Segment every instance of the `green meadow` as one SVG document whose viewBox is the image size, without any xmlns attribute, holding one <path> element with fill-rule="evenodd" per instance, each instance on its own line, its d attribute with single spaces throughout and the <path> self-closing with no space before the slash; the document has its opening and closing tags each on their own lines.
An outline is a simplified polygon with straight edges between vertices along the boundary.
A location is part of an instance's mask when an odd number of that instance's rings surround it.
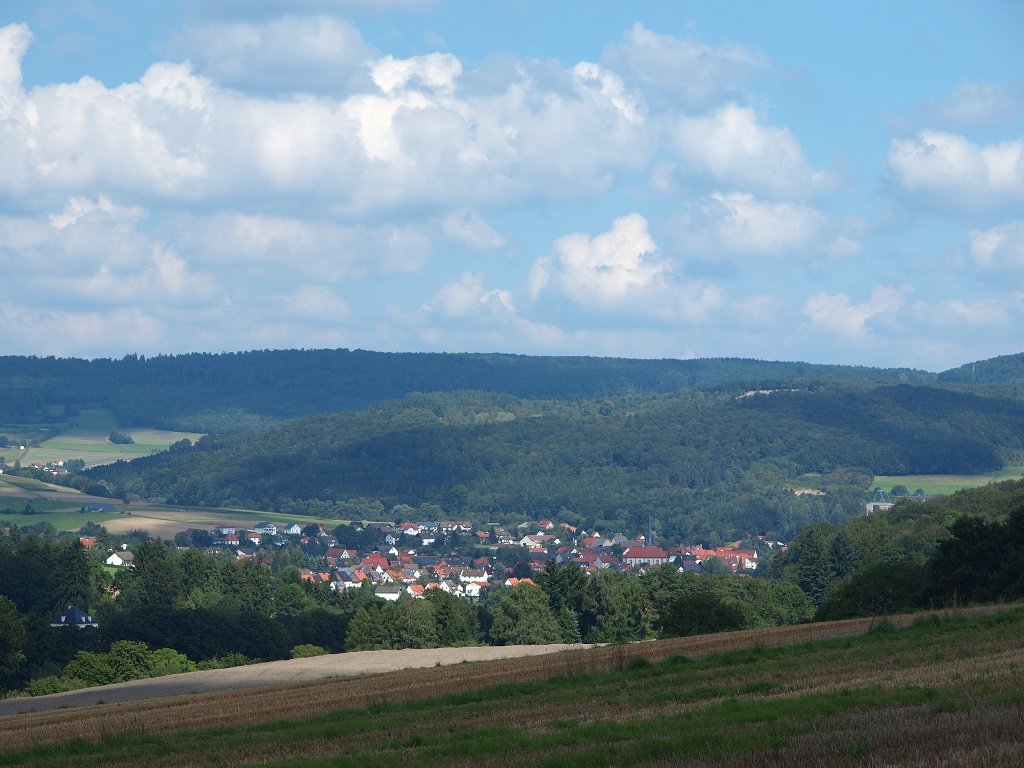
<svg viewBox="0 0 1024 768">
<path fill-rule="evenodd" d="M 917 475 L 895 476 L 875 476 L 872 488 L 878 487 L 887 491 L 897 485 L 904 485 L 911 494 L 919 489 L 930 495 L 949 495 L 963 489 L 983 486 L 996 481 L 1021 479 L 1024 475 L 1024 466 L 1008 466 L 999 471 L 980 475 Z"/>
</svg>

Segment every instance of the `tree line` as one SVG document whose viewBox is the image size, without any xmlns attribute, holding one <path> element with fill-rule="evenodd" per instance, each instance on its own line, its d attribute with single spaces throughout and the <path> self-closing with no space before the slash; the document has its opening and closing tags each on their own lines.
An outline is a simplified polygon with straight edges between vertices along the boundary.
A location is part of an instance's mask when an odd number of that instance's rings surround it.
<svg viewBox="0 0 1024 768">
<path fill-rule="evenodd" d="M 868 616 L 963 604 L 1014 600 L 1024 597 L 1024 481 L 1007 481 L 924 502 L 903 500 L 890 510 L 853 519 L 842 526 L 825 523 L 813 525 L 801 532 L 787 552 L 771 560 L 764 576 L 797 586 L 815 603 L 817 618 L 826 619 Z"/>
<path fill-rule="evenodd" d="M 153 539 L 136 546 L 134 570 L 120 570 L 112 580 L 76 540 L 21 535 L 16 526 L 0 537 L 0 690 L 42 693 L 151 675 L 328 652 L 469 645 L 574 642 L 625 642 L 670 634 L 688 634 L 723 628 L 756 627 L 807 621 L 814 611 L 810 600 L 795 586 L 730 576 L 697 576 L 666 565 L 639 576 L 607 571 L 588 576 L 577 564 L 549 564 L 532 585 L 510 588 L 495 584 L 477 603 L 431 588 L 421 600 L 404 594 L 395 602 L 378 598 L 371 583 L 343 592 L 301 580 L 298 551 L 281 550 L 269 565 L 212 557 L 196 549 L 181 551 Z M 51 618 L 72 603 L 98 618 L 101 627 L 80 629 L 48 626 Z"/>
</svg>

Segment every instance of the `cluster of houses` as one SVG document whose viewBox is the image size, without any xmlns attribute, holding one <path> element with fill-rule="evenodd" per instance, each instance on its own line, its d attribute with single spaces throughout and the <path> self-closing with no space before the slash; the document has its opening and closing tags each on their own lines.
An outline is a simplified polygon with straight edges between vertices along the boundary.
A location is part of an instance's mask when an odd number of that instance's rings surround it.
<svg viewBox="0 0 1024 768">
<path fill-rule="evenodd" d="M 357 532 L 370 534 L 361 540 L 375 542 L 370 549 L 342 546 L 330 528 L 321 523 L 280 525 L 267 521 L 246 529 L 224 523 L 208 532 L 211 555 L 229 551 L 238 559 L 269 563 L 273 548 L 293 544 L 319 553 L 314 566 L 302 569 L 302 580 L 343 592 L 370 583 L 378 597 L 395 601 L 404 593 L 420 599 L 428 589 L 438 589 L 463 598 L 478 599 L 484 590 L 496 585 L 511 587 L 535 584 L 531 576 L 544 570 L 550 561 L 559 564 L 576 563 L 588 573 L 610 570 L 635 573 L 671 563 L 681 570 L 701 573 L 714 558 L 717 572 L 748 573 L 758 568 L 758 551 L 740 548 L 740 543 L 713 549 L 686 545 L 667 548 L 648 543 L 643 535 L 632 539 L 620 534 L 607 537 L 543 519 L 535 524 L 523 523 L 514 535 L 499 527 L 481 531 L 467 521 L 350 524 Z M 115 567 L 133 567 L 132 553 L 124 549 L 113 552 L 104 562 Z M 446 555 L 437 555 L 424 552 L 441 537 L 455 544 Z M 507 565 L 511 558 L 500 556 L 502 548 L 516 548 L 515 565 Z"/>
<path fill-rule="evenodd" d="M 62 477 L 69 474 L 69 470 L 62 459 L 44 463 L 38 462 L 33 462 L 25 466 L 28 468 L 44 472 L 55 477 Z M 13 471 L 13 467 L 0 463 L 0 474 Z M 25 451 L 25 446 L 20 446 L 19 450 Z"/>
</svg>

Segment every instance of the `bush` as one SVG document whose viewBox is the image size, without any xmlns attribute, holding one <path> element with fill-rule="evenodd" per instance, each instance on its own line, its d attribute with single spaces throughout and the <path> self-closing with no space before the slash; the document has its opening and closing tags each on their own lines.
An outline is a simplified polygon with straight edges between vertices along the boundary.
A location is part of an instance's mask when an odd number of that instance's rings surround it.
<svg viewBox="0 0 1024 768">
<path fill-rule="evenodd" d="M 200 670 L 222 669 L 258 663 L 258 660 L 249 658 L 240 653 L 231 653 L 199 662 L 195 667 Z"/>
<path fill-rule="evenodd" d="M 291 658 L 295 659 L 302 658 L 307 658 L 329 654 L 328 650 L 320 646 L 309 644 L 302 644 L 296 646 L 291 649 Z"/>
<path fill-rule="evenodd" d="M 23 690 L 26 695 L 33 696 L 39 696 L 46 695 L 84 688 L 87 685 L 81 679 L 55 676 L 47 676 L 30 681 Z"/>
</svg>

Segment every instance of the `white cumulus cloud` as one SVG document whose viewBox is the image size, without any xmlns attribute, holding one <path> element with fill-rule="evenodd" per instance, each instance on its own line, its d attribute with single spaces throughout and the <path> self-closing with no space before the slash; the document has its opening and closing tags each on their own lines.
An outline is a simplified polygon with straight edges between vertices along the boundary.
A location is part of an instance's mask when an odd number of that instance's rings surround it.
<svg viewBox="0 0 1024 768">
<path fill-rule="evenodd" d="M 304 285 L 277 301 L 278 311 L 282 314 L 289 317 L 328 323 L 337 322 L 346 318 L 352 313 L 348 303 L 324 286 Z"/>
<path fill-rule="evenodd" d="M 813 325 L 852 340 L 862 340 L 869 336 L 875 323 L 899 312 L 905 305 L 909 289 L 901 287 L 887 286 L 876 286 L 872 290 L 868 300 L 857 304 L 845 293 L 818 292 L 809 297 L 805 303 L 803 310 L 804 315 L 809 318 Z"/>
<path fill-rule="evenodd" d="M 479 251 L 488 251 L 500 248 L 506 243 L 506 239 L 493 229 L 487 223 L 478 213 L 465 209 L 450 213 L 442 219 L 441 226 L 445 235 L 451 239 L 472 250 Z"/>
<path fill-rule="evenodd" d="M 610 231 L 592 238 L 580 232 L 562 237 L 556 242 L 552 256 L 536 262 L 531 275 L 531 294 L 536 295 L 551 280 L 555 280 L 570 298 L 579 303 L 617 303 L 634 293 L 663 282 L 669 265 L 660 258 L 644 217 L 634 213 L 615 220 Z"/>
<path fill-rule="evenodd" d="M 593 237 L 583 233 L 574 233 L 558 239 L 551 254 L 536 261 L 528 276 L 527 291 L 534 300 L 545 290 L 552 289 L 563 294 L 577 304 L 590 309 L 612 308 L 641 315 L 702 320 L 722 303 L 722 293 L 715 284 L 703 281 L 683 283 L 672 280 L 672 263 L 660 253 L 649 231 L 647 220 L 641 214 L 634 213 L 616 219 L 609 231 Z"/>
<path fill-rule="evenodd" d="M 751 76 L 768 68 L 766 57 L 759 50 L 735 44 L 712 46 L 693 40 L 653 32 L 640 23 L 635 23 L 620 42 L 606 49 L 602 60 L 607 66 L 646 88 L 665 95 L 682 106 L 692 108 L 706 107 L 715 99 L 742 91 Z"/>
<path fill-rule="evenodd" d="M 1008 84 L 980 81 L 965 81 L 958 83 L 947 98 L 926 103 L 920 110 L 921 118 L 929 125 L 960 126 L 977 126 L 984 127 L 1002 124 L 1014 118 L 1024 110 L 1024 78 Z"/>
<path fill-rule="evenodd" d="M 797 203 L 762 201 L 749 193 L 732 193 L 713 193 L 698 203 L 687 207 L 677 219 L 678 235 L 683 246 L 688 252 L 712 256 L 754 256 L 800 254 L 821 241 L 828 219 L 815 208 Z"/>
<path fill-rule="evenodd" d="M 1017 221 L 987 229 L 971 230 L 969 251 L 974 264 L 981 270 L 987 272 L 1017 271 L 1024 268 L 1024 221 Z"/>
<path fill-rule="evenodd" d="M 833 182 L 829 174 L 814 169 L 804 156 L 796 137 L 787 128 L 762 124 L 754 110 L 730 102 L 707 114 L 695 117 L 682 116 L 676 121 L 672 134 L 676 153 L 690 172 L 704 175 L 721 185 L 775 195 L 803 197 L 812 196 L 830 187 Z"/>
<path fill-rule="evenodd" d="M 310 16 L 286 16 L 259 22 L 248 21 L 216 22 L 190 26 L 177 42 L 177 47 L 194 62 L 200 72 L 219 83 L 241 89 L 271 92 L 344 92 L 367 83 L 365 63 L 376 56 L 376 51 L 364 41 L 359 31 L 345 19 L 322 15 Z"/>
<path fill-rule="evenodd" d="M 242 210 L 252 213 L 287 210 L 319 213 L 351 219 L 422 210 L 434 212 L 487 204 L 589 198 L 608 188 L 619 174 L 641 169 L 653 151 L 653 132 L 637 98 L 615 74 L 594 63 L 565 68 L 557 64 L 517 61 L 501 75 L 505 79 L 465 89 L 462 62 L 450 54 L 438 53 L 404 59 L 386 55 L 355 66 L 364 74 L 361 89 L 343 93 L 256 95 L 225 86 L 216 76 L 231 80 L 228 53 L 201 76 L 189 62 L 156 62 L 140 80 L 111 88 L 92 78 L 23 89 L 19 65 L 32 35 L 24 25 L 9 25 L 0 31 L 0 155 L 6 160 L 0 193 L 42 210 L 73 196 L 105 196 L 151 204 Z M 327 43 L 348 33 L 339 26 Z M 288 28 L 270 30 L 283 39 Z M 272 34 L 264 24 L 255 36 Z"/>
<path fill-rule="evenodd" d="M 961 135 L 942 131 L 921 131 L 916 138 L 893 140 L 888 157 L 888 168 L 897 187 L 912 199 L 928 206 L 963 212 L 998 210 L 1009 207 L 1019 208 L 1024 202 L 1024 138 L 983 145 L 976 144 Z"/>
</svg>

